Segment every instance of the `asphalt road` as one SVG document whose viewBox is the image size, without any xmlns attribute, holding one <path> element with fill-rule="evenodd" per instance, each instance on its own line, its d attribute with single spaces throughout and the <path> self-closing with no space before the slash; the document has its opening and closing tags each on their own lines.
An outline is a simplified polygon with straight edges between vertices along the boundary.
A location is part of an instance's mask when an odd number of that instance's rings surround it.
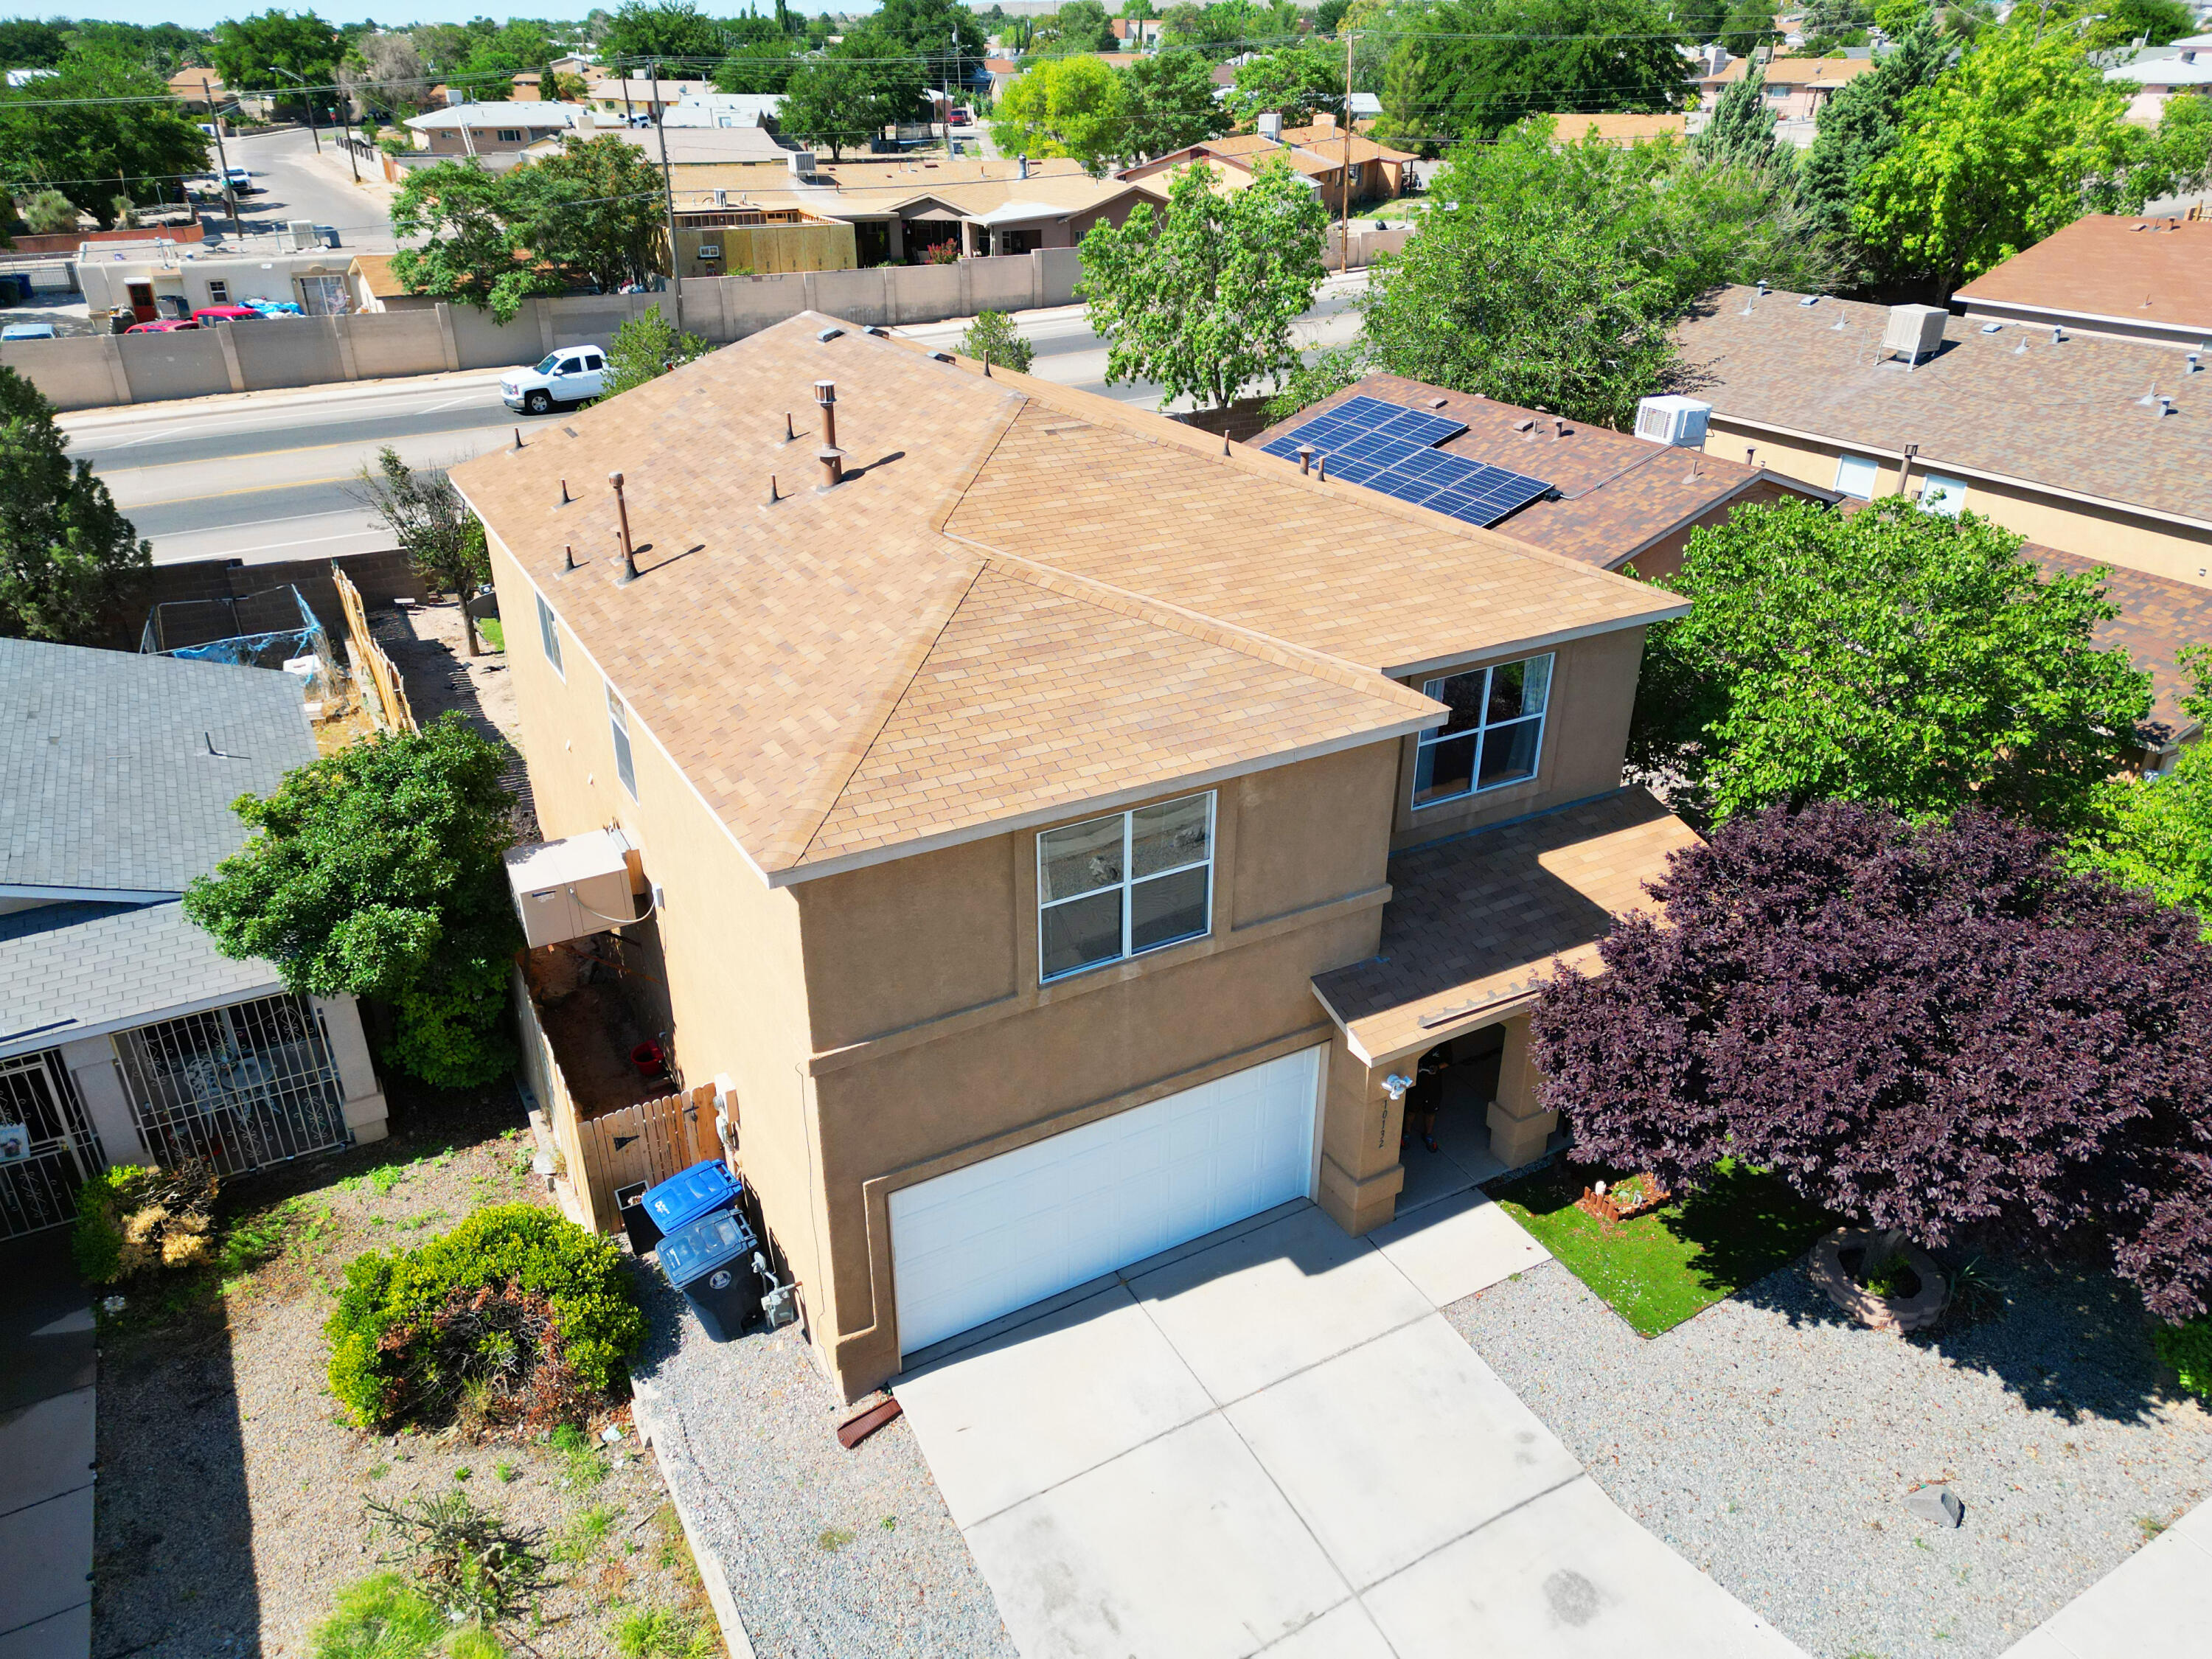
<svg viewBox="0 0 2212 1659">
<path fill-rule="evenodd" d="M 412 466 L 449 465 L 512 441 L 516 428 L 532 424 L 501 404 L 496 372 L 484 371 L 415 380 L 233 396 L 63 416 L 73 455 L 88 459 L 163 563 L 222 557 L 265 562 L 369 550 L 391 545 L 389 536 L 356 497 L 360 473 L 388 443 Z M 1017 320 L 1036 349 L 1035 372 L 1043 378 L 1147 407 L 1161 406 L 1157 386 L 1105 384 L 1105 346 L 1087 327 L 1079 306 L 1019 314 Z M 1349 341 L 1358 328 L 1350 302 L 1364 277 L 1333 278 L 1300 328 L 1309 349 Z M 965 325 L 956 322 L 900 331 L 932 345 L 953 343 Z"/>
<path fill-rule="evenodd" d="M 306 128 L 287 126 L 253 135 L 225 137 L 224 151 L 230 166 L 247 167 L 262 190 L 240 198 L 240 235 L 225 239 L 246 251 L 270 246 L 294 219 L 336 228 L 343 249 L 356 252 L 389 252 L 397 246 L 390 228 L 387 209 L 389 191 L 379 184 L 353 185 L 349 161 L 326 129 L 320 133 L 321 155 Z M 219 210 L 211 216 L 212 227 L 230 232 Z"/>
</svg>

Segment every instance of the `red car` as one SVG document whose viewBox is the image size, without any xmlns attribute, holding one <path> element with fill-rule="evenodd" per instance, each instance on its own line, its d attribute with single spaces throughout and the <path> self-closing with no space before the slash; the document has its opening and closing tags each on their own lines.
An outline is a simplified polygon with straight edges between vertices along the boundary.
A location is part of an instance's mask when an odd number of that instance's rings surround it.
<svg viewBox="0 0 2212 1659">
<path fill-rule="evenodd" d="M 196 325 L 207 326 L 246 320 L 260 320 L 261 313 L 246 306 L 226 305 L 197 308 L 191 314 L 191 321 Z"/>
<path fill-rule="evenodd" d="M 126 333 L 162 333 L 199 330 L 203 325 L 196 319 L 161 319 L 135 324 L 127 330 Z"/>
</svg>

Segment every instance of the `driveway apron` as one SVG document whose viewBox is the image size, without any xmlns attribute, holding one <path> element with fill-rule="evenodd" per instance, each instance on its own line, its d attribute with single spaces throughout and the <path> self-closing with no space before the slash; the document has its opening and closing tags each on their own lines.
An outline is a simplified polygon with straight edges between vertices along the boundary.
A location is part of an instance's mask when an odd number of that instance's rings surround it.
<svg viewBox="0 0 2212 1659">
<path fill-rule="evenodd" d="M 1024 1659 L 1424 1658 L 1470 1654 L 1683 1656 L 1683 1659 L 1786 1659 L 1800 1650 L 1620 1511 L 1437 1310 L 1546 1257 L 1540 1247 L 1478 1191 L 1433 1203 L 1364 1240 L 1349 1238 L 1310 1203 L 1290 1205 L 1085 1285 L 917 1356 L 895 1391 Z"/>
</svg>

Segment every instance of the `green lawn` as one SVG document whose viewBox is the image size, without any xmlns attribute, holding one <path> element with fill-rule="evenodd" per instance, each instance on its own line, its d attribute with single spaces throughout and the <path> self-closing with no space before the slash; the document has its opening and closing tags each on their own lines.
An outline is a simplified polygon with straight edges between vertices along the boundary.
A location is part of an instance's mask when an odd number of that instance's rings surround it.
<svg viewBox="0 0 2212 1659">
<path fill-rule="evenodd" d="M 503 652 L 505 648 L 503 629 L 499 618 L 480 618 L 477 623 L 478 631 L 485 646 L 493 652 Z"/>
<path fill-rule="evenodd" d="M 1600 1178 L 1618 1179 L 1616 1172 L 1562 1159 L 1531 1175 L 1485 1188 L 1556 1257 L 1643 1336 L 1658 1335 L 1788 1261 L 1837 1223 L 1832 1216 L 1799 1199 L 1779 1180 L 1729 1163 L 1720 1165 L 1703 1192 L 1613 1227 L 1574 1206 L 1584 1187 Z"/>
</svg>

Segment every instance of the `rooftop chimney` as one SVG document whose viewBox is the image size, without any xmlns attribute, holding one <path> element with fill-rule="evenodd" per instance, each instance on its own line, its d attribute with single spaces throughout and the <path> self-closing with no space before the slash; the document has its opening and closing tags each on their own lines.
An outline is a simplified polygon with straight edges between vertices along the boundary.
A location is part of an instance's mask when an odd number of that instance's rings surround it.
<svg viewBox="0 0 2212 1659">
<path fill-rule="evenodd" d="M 815 381 L 813 387 L 816 400 L 822 411 L 825 445 L 834 450 L 837 442 L 836 420 L 836 395 L 834 381 L 827 380 Z"/>
</svg>

